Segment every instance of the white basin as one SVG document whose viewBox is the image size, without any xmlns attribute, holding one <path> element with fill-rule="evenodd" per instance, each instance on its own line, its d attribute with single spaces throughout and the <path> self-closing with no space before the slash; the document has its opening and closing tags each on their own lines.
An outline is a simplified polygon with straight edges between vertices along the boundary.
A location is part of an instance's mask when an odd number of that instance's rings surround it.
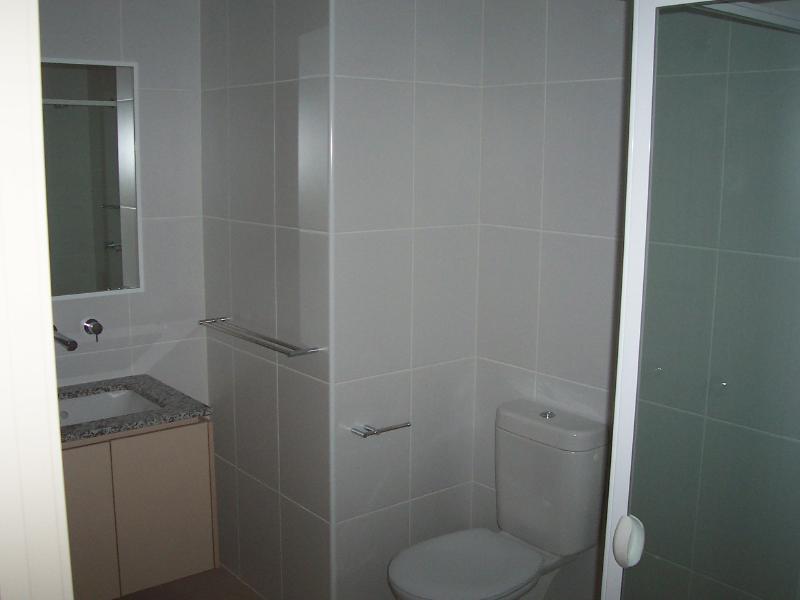
<svg viewBox="0 0 800 600">
<path fill-rule="evenodd" d="M 71 398 L 59 399 L 59 406 L 60 422 L 62 426 L 88 422 L 103 419 L 116 417 L 160 408 L 160 406 L 131 390 L 118 390 Z"/>
</svg>

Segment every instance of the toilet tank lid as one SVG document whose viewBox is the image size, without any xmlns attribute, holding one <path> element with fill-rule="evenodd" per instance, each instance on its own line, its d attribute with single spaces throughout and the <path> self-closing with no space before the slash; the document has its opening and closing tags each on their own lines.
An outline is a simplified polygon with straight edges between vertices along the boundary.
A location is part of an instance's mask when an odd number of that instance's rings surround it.
<svg viewBox="0 0 800 600">
<path fill-rule="evenodd" d="M 576 452 L 593 450 L 608 444 L 608 429 L 606 425 L 549 403 L 536 400 L 518 399 L 501 405 L 497 410 L 496 419 L 496 427 L 514 434 L 563 450 Z"/>
</svg>

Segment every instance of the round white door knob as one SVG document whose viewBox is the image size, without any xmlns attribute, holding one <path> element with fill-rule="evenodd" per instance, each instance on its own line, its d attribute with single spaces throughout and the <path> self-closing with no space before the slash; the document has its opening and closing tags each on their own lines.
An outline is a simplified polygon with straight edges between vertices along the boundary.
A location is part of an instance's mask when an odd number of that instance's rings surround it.
<svg viewBox="0 0 800 600">
<path fill-rule="evenodd" d="M 645 529 L 643 523 L 636 517 L 632 515 L 626 515 L 620 519 L 614 533 L 613 544 L 613 551 L 614 557 L 621 567 L 626 568 L 635 566 L 640 560 L 643 552 L 645 541 Z"/>
</svg>

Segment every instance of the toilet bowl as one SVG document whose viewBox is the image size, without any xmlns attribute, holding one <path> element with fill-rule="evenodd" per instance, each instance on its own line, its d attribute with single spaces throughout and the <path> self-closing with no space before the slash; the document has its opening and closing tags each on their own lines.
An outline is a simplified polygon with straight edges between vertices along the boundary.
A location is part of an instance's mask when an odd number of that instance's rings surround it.
<svg viewBox="0 0 800 600">
<path fill-rule="evenodd" d="M 388 565 L 388 579 L 392 591 L 398 600 L 512 600 L 521 598 L 533 590 L 541 578 L 596 544 L 599 536 L 608 434 L 606 426 L 580 415 L 541 403 L 527 400 L 516 400 L 500 406 L 496 414 L 495 447 L 497 516 L 500 530 L 468 529 L 429 539 L 401 551 Z"/>
</svg>

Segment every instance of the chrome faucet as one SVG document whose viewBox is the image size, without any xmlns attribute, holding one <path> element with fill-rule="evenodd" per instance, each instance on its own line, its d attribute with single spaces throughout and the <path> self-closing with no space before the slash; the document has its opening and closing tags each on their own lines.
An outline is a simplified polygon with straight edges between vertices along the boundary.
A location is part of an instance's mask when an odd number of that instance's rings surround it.
<svg viewBox="0 0 800 600">
<path fill-rule="evenodd" d="M 53 324 L 54 338 L 55 342 L 56 342 L 64 347 L 69 351 L 73 351 L 77 349 L 78 345 L 77 341 L 59 332 L 56 326 Z"/>
</svg>

